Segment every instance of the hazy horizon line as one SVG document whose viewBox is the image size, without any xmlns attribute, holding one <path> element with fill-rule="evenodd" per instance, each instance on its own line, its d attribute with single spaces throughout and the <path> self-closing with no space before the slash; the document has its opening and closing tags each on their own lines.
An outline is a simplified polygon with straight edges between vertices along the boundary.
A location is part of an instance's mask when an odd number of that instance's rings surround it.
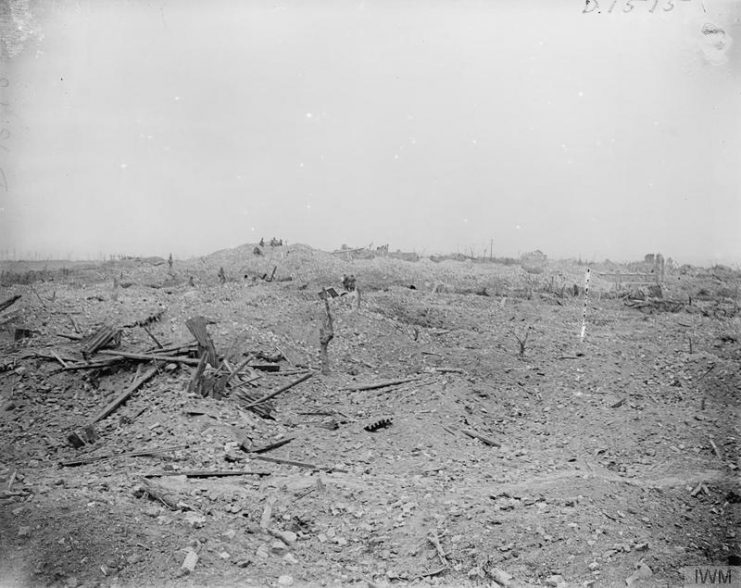
<svg viewBox="0 0 741 588">
<path fill-rule="evenodd" d="M 260 242 L 246 242 L 232 247 L 218 248 L 202 254 L 172 251 L 163 254 L 149 253 L 98 251 L 94 253 L 82 254 L 70 252 L 66 254 L 39 252 L 0 250 L 0 262 L 102 262 L 135 259 L 159 258 L 166 260 L 171 253 L 175 261 L 186 261 L 208 257 L 220 252 L 258 246 Z M 455 250 L 441 251 L 424 248 L 401 249 L 389 247 L 389 253 L 410 253 L 418 255 L 422 258 L 437 256 L 441 257 L 461 255 L 468 259 L 483 260 L 510 260 L 521 261 L 526 255 L 539 251 L 544 254 L 549 262 L 566 262 L 571 261 L 583 264 L 615 263 L 621 265 L 644 262 L 644 258 L 606 257 L 601 259 L 596 255 L 585 255 L 581 254 L 552 256 L 541 249 L 534 249 L 510 255 L 495 251 L 485 254 L 471 247 Z M 671 260 L 678 266 L 687 265 L 698 267 L 728 266 L 741 271 L 741 259 L 727 259 L 721 257 L 687 261 L 675 258 L 660 251 L 655 251 L 644 254 L 662 254 L 667 261 Z M 287 242 L 282 246 L 287 248 L 300 246 L 327 253 L 342 251 L 342 246 L 331 249 L 325 249 L 301 242 Z M 360 250 L 375 251 L 368 246 L 348 246 L 347 251 Z M 265 248 L 272 247 L 266 242 Z"/>
</svg>

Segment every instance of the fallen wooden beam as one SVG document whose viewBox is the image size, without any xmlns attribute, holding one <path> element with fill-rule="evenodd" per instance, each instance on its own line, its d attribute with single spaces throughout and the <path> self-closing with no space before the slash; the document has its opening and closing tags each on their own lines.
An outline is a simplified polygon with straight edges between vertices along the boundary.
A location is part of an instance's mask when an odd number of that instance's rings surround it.
<svg viewBox="0 0 741 588">
<path fill-rule="evenodd" d="M 140 387 L 154 376 L 159 370 L 161 365 L 157 364 L 140 378 L 132 384 L 123 392 L 112 401 L 93 418 L 89 424 L 95 423 L 107 417 L 121 405 Z"/>
<path fill-rule="evenodd" d="M 295 438 L 290 437 L 289 438 L 283 439 L 273 443 L 251 450 L 252 453 L 256 453 L 258 454 L 267 452 L 278 448 L 289 443 Z"/>
<path fill-rule="evenodd" d="M 5 310 L 11 306 L 18 300 L 23 296 L 21 295 L 16 295 L 0 303 L 0 312 L 4 311 Z"/>
<path fill-rule="evenodd" d="M 360 247 L 362 248 L 346 249 L 336 250 L 329 253 L 333 255 L 341 254 L 345 254 L 349 253 L 365 251 L 368 250 L 364 247 Z"/>
<path fill-rule="evenodd" d="M 135 359 L 145 361 L 163 361 L 175 363 L 180 363 L 197 366 L 199 362 L 199 359 L 176 356 L 161 355 L 154 353 L 149 354 L 118 351 L 101 350 L 97 354 L 130 359 Z"/>
<path fill-rule="evenodd" d="M 455 431 L 459 431 L 469 437 L 477 439 L 481 441 L 487 445 L 497 447 L 501 447 L 500 443 L 490 438 L 480 434 L 473 430 L 455 427 L 451 427 L 443 426 L 445 430 L 452 434 L 455 434 Z"/>
<path fill-rule="evenodd" d="M 278 395 L 312 377 L 313 373 L 310 372 L 305 374 L 300 378 L 289 383 L 279 388 L 273 392 L 244 406 L 245 409 L 249 409 Z"/>
<path fill-rule="evenodd" d="M 459 368 L 439 367 L 433 367 L 432 370 L 433 372 L 442 373 L 453 373 L 464 374 L 465 372 L 464 370 Z"/>
<path fill-rule="evenodd" d="M 330 472 L 337 472 L 348 473 L 348 470 L 340 468 L 320 466 L 310 463 L 291 460 L 260 455 L 255 455 L 253 458 L 279 464 L 290 465 L 307 469 L 322 470 Z"/>
<path fill-rule="evenodd" d="M 247 366 L 254 370 L 269 372 L 280 372 L 280 365 L 273 363 L 260 363 L 258 364 L 252 363 Z"/>
<path fill-rule="evenodd" d="M 415 381 L 420 379 L 420 375 L 412 377 L 394 380 L 390 380 L 367 384 L 365 384 L 347 387 L 346 389 L 350 391 L 361 391 L 377 389 L 410 382 Z"/>
<path fill-rule="evenodd" d="M 449 569 L 450 568 L 446 565 L 434 570 L 424 573 L 417 576 L 416 579 L 420 579 L 433 576 L 438 575 Z"/>
<path fill-rule="evenodd" d="M 173 354 L 178 355 L 192 352 L 197 349 L 197 342 L 193 342 L 186 344 L 177 344 L 169 345 L 160 349 L 161 348 L 153 348 L 145 352 L 149 353 L 158 354 L 160 353 L 165 354 Z"/>
<path fill-rule="evenodd" d="M 98 461 L 110 459 L 118 457 L 130 457 L 155 456 L 179 449 L 183 449 L 183 446 L 175 446 L 171 447 L 153 448 L 152 449 L 120 453 L 113 453 L 103 454 L 98 456 L 82 457 L 78 459 L 62 462 L 58 465 L 62 467 L 72 467 L 89 464 Z"/>
<path fill-rule="evenodd" d="M 175 471 L 153 472 L 141 475 L 146 478 L 151 477 L 182 476 L 193 478 L 223 477 L 248 475 L 267 476 L 272 475 L 272 472 L 264 471 L 244 470 L 240 471 L 228 470 L 219 470 L 215 471 L 201 470 L 188 470 L 184 471 Z"/>
<path fill-rule="evenodd" d="M 501 444 L 494 440 L 488 437 L 484 436 L 480 434 L 475 431 L 468 429 L 460 429 L 464 434 L 472 438 L 478 439 L 487 445 L 497 447 L 501 447 Z"/>
<path fill-rule="evenodd" d="M 63 371 L 70 371 L 86 369 L 93 369 L 109 367 L 126 360 L 124 358 L 119 357 L 117 358 L 112 358 L 109 360 L 85 363 L 76 363 L 71 365 L 67 365 L 67 367 L 60 368 L 52 373 L 52 374 Z"/>
</svg>

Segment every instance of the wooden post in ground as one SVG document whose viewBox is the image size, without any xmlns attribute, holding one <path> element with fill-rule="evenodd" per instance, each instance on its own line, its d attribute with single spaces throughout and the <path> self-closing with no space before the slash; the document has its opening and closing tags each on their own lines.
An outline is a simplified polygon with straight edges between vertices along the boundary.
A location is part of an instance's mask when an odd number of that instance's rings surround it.
<svg viewBox="0 0 741 588">
<path fill-rule="evenodd" d="M 328 351 L 328 345 L 334 337 L 333 324 L 333 320 L 330 311 L 328 299 L 326 296 L 324 302 L 326 314 L 324 318 L 323 324 L 320 328 L 320 355 L 322 367 L 322 374 L 326 375 L 330 374 Z"/>
</svg>

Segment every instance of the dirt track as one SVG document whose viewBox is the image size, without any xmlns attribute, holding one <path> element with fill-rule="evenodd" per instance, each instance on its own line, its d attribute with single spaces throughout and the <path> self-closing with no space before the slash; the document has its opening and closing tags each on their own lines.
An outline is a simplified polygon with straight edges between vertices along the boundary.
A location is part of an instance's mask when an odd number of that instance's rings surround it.
<svg viewBox="0 0 741 588">
<path fill-rule="evenodd" d="M 2 313 L 0 371 L 2 460 L 0 464 L 0 542 L 3 585 L 112 586 L 289 585 L 490 584 L 511 573 L 511 586 L 556 584 L 604 586 L 621 585 L 643 562 L 653 574 L 633 585 L 681 585 L 680 567 L 738 562 L 741 506 L 738 479 L 740 359 L 738 303 L 739 274 L 697 271 L 669 276 L 667 297 L 697 299 L 682 312 L 641 313 L 597 283 L 590 299 L 586 340 L 579 343 L 582 298 L 555 295 L 551 276 L 570 286 L 585 269 L 574 264 L 553 265 L 535 278 L 515 266 L 381 259 L 347 261 L 305 248 L 278 248 L 257 259 L 247 247 L 168 267 L 132 261 L 48 272 L 45 281 L 0 287 L 0 302 L 19 293 L 23 298 Z M 105 322 L 120 327 L 164 309 L 149 330 L 163 344 L 190 343 L 184 320 L 195 315 L 207 316 L 217 351 L 238 363 L 249 352 L 281 353 L 280 372 L 265 372 L 252 384 L 258 397 L 296 378 L 301 369 L 318 370 L 318 332 L 324 308 L 316 293 L 324 286 L 337 285 L 342 271 L 356 274 L 363 293 L 359 311 L 344 298 L 332 300 L 335 338 L 329 345 L 332 374 L 318 374 L 273 399 L 274 421 L 243 409 L 232 393 L 221 401 L 186 393 L 193 368 L 170 363 L 97 427 L 99 441 L 75 451 L 65 438 L 132 381 L 138 365 L 130 360 L 102 370 L 61 371 L 50 350 L 67 357 L 79 353 L 79 343 L 59 336 L 73 332 L 69 312 L 83 332 Z M 142 474 L 197 470 L 255 470 L 270 474 L 201 479 L 172 475 L 148 479 L 177 499 L 177 511 L 141 494 Z M 293 441 L 263 455 L 314 464 L 313 470 L 263 461 L 237 447 L 242 441 L 257 447 L 290 436 Z M 70 468 L 58 464 L 78 457 L 165 447 L 162 455 L 112 458 Z M 145 352 L 153 343 L 141 327 L 124 327 L 120 350 Z M 412 377 L 412 382 L 370 390 L 350 390 L 359 384 Z M 179 571 L 189 549 L 199 554 L 195 568 L 187 577 Z M 386 416 L 393 425 L 370 433 L 363 427 Z M 515 337 L 532 327 L 522 358 Z M 501 445 L 492 447 L 461 432 L 471 430 Z M 32 337 L 12 341 L 15 327 L 30 328 Z M 277 264 L 277 282 L 256 280 Z M 218 267 L 224 267 L 229 282 L 218 284 Z M 19 265 L 5 268 L 19 276 Z"/>
</svg>

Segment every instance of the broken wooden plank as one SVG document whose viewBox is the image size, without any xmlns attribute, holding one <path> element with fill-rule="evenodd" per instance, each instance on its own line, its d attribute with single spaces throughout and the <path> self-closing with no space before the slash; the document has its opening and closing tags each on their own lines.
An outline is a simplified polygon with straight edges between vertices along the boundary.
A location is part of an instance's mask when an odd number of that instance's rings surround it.
<svg viewBox="0 0 741 588">
<path fill-rule="evenodd" d="M 81 331 L 77 323 L 72 315 L 72 313 L 66 313 L 72 325 L 75 332 L 76 333 L 80 335 Z"/>
<path fill-rule="evenodd" d="M 475 431 L 468 429 L 460 429 L 463 433 L 472 438 L 478 439 L 487 445 L 497 447 L 501 447 L 501 444 L 494 440 L 490 438 L 480 434 Z"/>
<path fill-rule="evenodd" d="M 109 367 L 126 360 L 124 358 L 118 357 L 116 358 L 112 358 L 108 360 L 93 362 L 76 363 L 63 368 L 60 368 L 51 374 L 63 371 L 72 371 L 86 369 L 95 369 Z"/>
<path fill-rule="evenodd" d="M 178 476 L 183 476 L 193 478 L 226 477 L 233 476 L 254 475 L 261 476 L 269 476 L 273 473 L 267 471 L 245 470 L 238 471 L 234 470 L 219 470 L 215 471 L 203 470 L 186 470 L 182 471 L 174 471 L 152 472 L 143 474 L 143 477 L 155 477 Z"/>
<path fill-rule="evenodd" d="M 347 387 L 346 389 L 350 391 L 363 391 L 377 389 L 387 387 L 419 380 L 421 376 L 416 376 L 412 377 L 378 382 Z"/>
<path fill-rule="evenodd" d="M 437 569 L 427 572 L 421 574 L 417 576 L 416 575 L 416 579 L 421 579 L 438 575 L 448 570 L 449 566 L 445 565 Z"/>
<path fill-rule="evenodd" d="M 93 334 L 81 340 L 83 357 L 87 358 L 90 355 L 107 346 L 117 347 L 120 343 L 121 329 L 116 329 L 109 325 L 104 325 Z"/>
<path fill-rule="evenodd" d="M 280 372 L 280 365 L 272 363 L 259 363 L 261 364 L 249 363 L 249 367 L 255 370 L 263 371 L 268 372 Z"/>
<path fill-rule="evenodd" d="M 60 358 L 67 363 L 75 363 L 80 361 L 79 357 L 61 350 L 50 350 L 49 352 L 41 351 L 37 351 L 31 352 L 33 357 L 56 361 Z"/>
<path fill-rule="evenodd" d="M 722 461 L 723 457 L 720 452 L 713 439 L 709 439 L 709 441 L 714 452 L 718 458 Z"/>
<path fill-rule="evenodd" d="M 146 353 L 167 354 L 172 354 L 176 355 L 187 354 L 194 352 L 197 348 L 197 343 L 196 341 L 186 344 L 175 344 L 166 346 L 162 348 L 153 348 L 146 351 Z"/>
<path fill-rule="evenodd" d="M 263 376 L 258 375 L 257 376 L 244 380 L 240 378 L 239 382 L 235 386 L 240 387 L 247 385 L 256 386 L 255 382 L 263 378 L 261 377 Z M 247 400 L 245 401 L 249 402 L 255 399 L 255 398 L 250 399 L 252 400 Z"/>
<path fill-rule="evenodd" d="M 195 371 L 192 376 L 187 389 L 188 394 L 194 394 L 198 395 L 200 394 L 202 378 L 208 361 L 207 354 L 203 353 L 201 356 Z"/>
<path fill-rule="evenodd" d="M 270 404 L 265 403 L 256 406 L 252 406 L 249 410 L 253 412 L 262 418 L 267 419 L 275 420 L 274 412 Z M 235 391 L 235 396 L 239 403 L 239 408 L 244 409 L 246 405 L 251 403 L 256 400 L 255 396 L 244 390 L 240 385 Z"/>
<path fill-rule="evenodd" d="M 95 423 L 107 417 L 121 405 L 140 387 L 154 376 L 158 372 L 161 367 L 161 364 L 156 364 L 153 368 L 132 384 L 122 393 L 113 400 L 90 421 L 90 424 Z"/>
<path fill-rule="evenodd" d="M 145 361 L 163 361 L 175 363 L 182 363 L 188 365 L 198 365 L 199 359 L 177 356 L 162 355 L 153 353 L 140 353 L 117 351 L 101 350 L 97 354 L 129 359 L 135 359 Z"/>
<path fill-rule="evenodd" d="M 693 497 L 697 496 L 702 490 L 703 483 L 701 482 L 692 490 L 690 495 Z"/>
<path fill-rule="evenodd" d="M 501 447 L 500 443 L 490 438 L 480 434 L 474 430 L 456 427 L 451 427 L 443 426 L 444 429 L 452 434 L 456 431 L 459 431 L 469 437 L 477 439 L 481 441 L 487 445 L 497 447 Z"/>
<path fill-rule="evenodd" d="M 224 365 L 230 372 L 226 380 L 225 385 L 229 383 L 233 377 L 240 375 L 241 370 L 245 368 L 250 361 L 250 357 L 240 364 L 237 368 L 233 370 L 226 359 L 224 361 Z"/>
<path fill-rule="evenodd" d="M 67 368 L 68 364 L 62 359 L 56 351 L 52 350 L 51 353 L 56 360 L 61 364 L 63 368 Z"/>
<path fill-rule="evenodd" d="M 142 328 L 146 333 L 153 341 L 160 351 L 163 349 L 163 346 L 159 341 L 151 332 L 145 323 L 141 325 Z"/>
<path fill-rule="evenodd" d="M 186 320 L 186 326 L 198 342 L 199 350 L 199 355 L 206 354 L 208 363 L 214 368 L 218 368 L 218 360 L 217 355 L 213 341 L 207 330 L 207 320 L 202 316 L 197 316 Z"/>
<path fill-rule="evenodd" d="M 278 441 L 255 449 L 251 449 L 250 452 L 259 454 L 261 453 L 265 453 L 272 450 L 276 449 L 291 442 L 295 438 L 290 437 Z"/>
<path fill-rule="evenodd" d="M 21 295 L 16 295 L 0 303 L 0 312 L 4 311 L 5 310 L 14 304 L 18 300 L 23 296 Z"/>
<path fill-rule="evenodd" d="M 443 367 L 435 367 L 431 368 L 433 372 L 442 373 L 450 373 L 465 374 L 465 370 L 459 368 Z"/>
<path fill-rule="evenodd" d="M 314 373 L 310 372 L 305 374 L 301 377 L 279 388 L 273 392 L 244 406 L 244 408 L 249 409 L 278 395 L 299 384 L 312 377 Z"/>
<path fill-rule="evenodd" d="M 348 470 L 340 468 L 320 466 L 310 463 L 291 460 L 260 455 L 255 455 L 254 458 L 257 459 L 274 463 L 294 466 L 309 469 L 322 470 L 330 472 L 337 472 L 348 473 Z"/>
<path fill-rule="evenodd" d="M 77 334 L 56 333 L 56 336 L 78 341 L 83 339 L 85 337 L 81 336 L 83 335 Z"/>
<path fill-rule="evenodd" d="M 79 459 L 60 462 L 60 467 L 72 467 L 89 464 L 98 461 L 116 458 L 117 457 L 131 457 L 156 456 L 179 449 L 183 449 L 185 446 L 173 446 L 171 447 L 155 448 L 144 450 L 120 453 L 109 453 L 96 456 L 84 457 L 79 458 Z"/>
</svg>

